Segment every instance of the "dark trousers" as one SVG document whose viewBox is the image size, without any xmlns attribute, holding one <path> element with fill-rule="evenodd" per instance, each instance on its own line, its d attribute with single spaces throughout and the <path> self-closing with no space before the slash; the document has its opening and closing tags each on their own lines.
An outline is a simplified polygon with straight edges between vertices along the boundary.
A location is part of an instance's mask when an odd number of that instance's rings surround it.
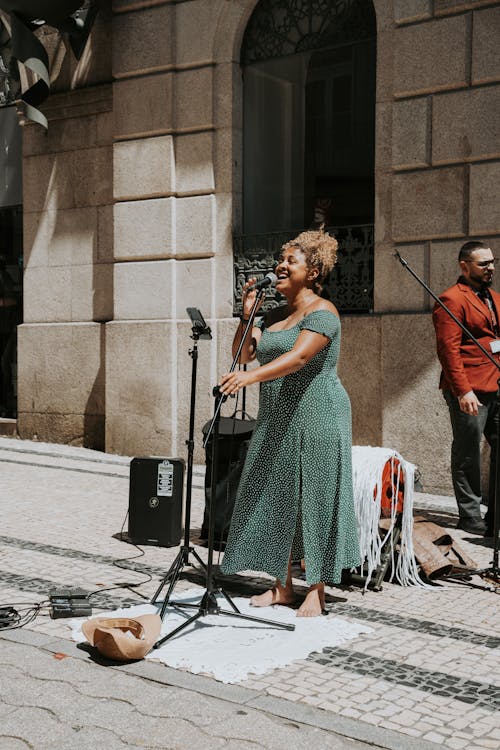
<svg viewBox="0 0 500 750">
<path fill-rule="evenodd" d="M 488 505 L 487 523 L 493 518 L 496 462 L 496 448 L 499 414 L 496 393 L 477 395 L 481 403 L 478 416 L 469 415 L 460 410 L 457 397 L 445 390 L 444 395 L 449 409 L 453 434 L 451 454 L 451 468 L 453 484 L 460 518 L 480 518 L 480 503 Z M 489 496 L 487 501 L 482 498 L 481 485 L 481 457 L 480 448 L 483 434 L 490 446 Z"/>
</svg>

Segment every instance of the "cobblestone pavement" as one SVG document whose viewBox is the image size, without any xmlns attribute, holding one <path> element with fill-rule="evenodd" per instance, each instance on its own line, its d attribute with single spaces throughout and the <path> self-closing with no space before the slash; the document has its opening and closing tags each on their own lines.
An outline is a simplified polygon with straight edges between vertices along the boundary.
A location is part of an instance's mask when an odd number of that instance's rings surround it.
<svg viewBox="0 0 500 750">
<path fill-rule="evenodd" d="M 161 684 L 186 688 L 222 703 L 216 708 L 241 721 L 245 710 L 249 728 L 255 720 L 250 713 L 259 708 L 274 726 L 286 727 L 288 719 L 297 723 L 303 733 L 286 739 L 289 748 L 307 742 L 313 727 L 329 730 L 332 742 L 344 742 L 339 735 L 384 748 L 427 750 L 437 744 L 454 749 L 476 750 L 500 747 L 499 598 L 485 579 L 474 576 L 470 582 L 447 582 L 428 590 L 385 583 L 382 591 L 364 593 L 358 586 L 329 588 L 329 608 L 344 618 L 370 625 L 373 631 L 338 648 L 328 648 L 290 665 L 231 687 L 148 662 L 118 670 L 132 682 L 123 691 L 134 691 L 134 680 L 150 680 L 159 692 L 153 703 L 166 699 Z M 91 601 L 96 611 L 150 599 L 179 548 L 143 547 L 144 556 L 131 560 L 140 551 L 120 540 L 128 504 L 128 459 L 84 450 L 0 438 L 0 497 L 2 512 L 0 543 L 0 603 L 37 602 L 46 598 L 49 590 L 58 585 L 78 586 L 95 593 Z M 33 700 L 17 695 L 6 698 L 3 687 L 0 699 L 0 749 L 7 750 L 20 748 L 87 747 L 86 730 L 72 743 L 40 744 L 5 728 L 9 715 L 18 722 L 26 711 L 34 717 L 51 715 L 58 693 L 45 704 L 34 698 L 45 660 L 54 671 L 53 649 L 71 653 L 73 659 L 62 660 L 60 666 L 86 656 L 71 643 L 66 623 L 41 614 L 23 630 L 0 632 L 2 655 L 2 681 L 16 669 L 25 670 L 26 688 Z M 452 499 L 416 494 L 417 511 L 451 529 L 480 567 L 487 567 L 492 561 L 492 541 L 455 531 L 455 505 Z M 104 720 L 92 724 L 105 734 L 93 747 L 141 747 L 139 725 L 126 734 L 107 726 Z M 192 539 L 197 539 L 203 508 L 203 467 L 194 467 Z M 116 671 L 96 669 L 94 662 L 77 664 L 85 686 L 115 679 Z M 227 581 L 227 589 L 240 593 L 265 586 L 266 580 L 236 576 Z M 250 748 L 241 734 L 231 736 L 231 745 L 217 744 L 215 732 L 206 747 Z M 92 711 L 105 693 L 90 687 L 81 694 Z M 183 590 L 203 581 L 188 570 L 176 589 Z M 259 735 L 256 746 L 279 747 Z M 193 747 L 203 743 L 203 732 L 197 736 L 193 728 Z M 151 747 L 183 747 L 175 744 L 160 745 L 157 736 Z M 77 681 L 68 681 L 68 691 L 78 691 Z M 127 557 L 120 571 L 112 563 Z M 19 661 L 20 649 L 31 649 L 30 663 L 23 650 Z M 345 747 L 341 744 L 321 744 L 317 747 Z M 37 662 L 34 675 L 26 665 Z M 202 559 L 207 550 L 195 546 Z M 140 700 L 133 710 L 142 712 Z M 298 591 L 305 584 L 296 580 Z"/>
<path fill-rule="evenodd" d="M 191 686 L 189 690 L 168 683 L 168 669 L 162 668 L 163 678 L 150 670 L 138 675 L 125 668 L 99 668 L 85 656 L 85 661 L 73 644 L 31 639 L 31 644 L 12 641 L 7 637 L 0 640 L 2 651 L 0 674 L 2 689 L 0 704 L 0 746 L 2 750 L 97 750 L 153 750 L 245 750 L 258 749 L 287 750 L 307 744 L 321 750 L 369 750 L 370 745 L 345 739 L 328 729 L 301 723 L 252 706 L 252 695 L 230 696 L 229 700 L 203 693 L 203 685 Z"/>
</svg>

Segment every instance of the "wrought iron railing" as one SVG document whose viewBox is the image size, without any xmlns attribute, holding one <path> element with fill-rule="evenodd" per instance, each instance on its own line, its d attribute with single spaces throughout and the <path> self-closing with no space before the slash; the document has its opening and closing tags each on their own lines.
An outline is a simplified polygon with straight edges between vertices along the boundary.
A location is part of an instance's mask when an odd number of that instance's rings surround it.
<svg viewBox="0 0 500 750">
<path fill-rule="evenodd" d="M 338 258 L 337 264 L 324 284 L 323 295 L 332 300 L 342 313 L 368 313 L 373 311 L 374 246 L 374 225 L 356 225 L 351 226 L 328 227 L 327 231 L 336 237 L 339 243 Z M 234 254 L 234 313 L 241 314 L 241 289 L 247 279 L 254 276 L 258 279 L 273 270 L 280 253 L 282 245 L 299 234 L 301 229 L 265 234 L 235 236 L 233 240 Z M 268 309 L 280 303 L 283 298 L 276 290 L 272 289 L 267 293 L 263 309 Z"/>
<path fill-rule="evenodd" d="M 250 19 L 246 30 L 242 51 L 242 63 L 246 64 L 323 48 L 376 37 L 376 20 L 373 4 L 364 0 L 280 0 L 261 0 Z"/>
</svg>

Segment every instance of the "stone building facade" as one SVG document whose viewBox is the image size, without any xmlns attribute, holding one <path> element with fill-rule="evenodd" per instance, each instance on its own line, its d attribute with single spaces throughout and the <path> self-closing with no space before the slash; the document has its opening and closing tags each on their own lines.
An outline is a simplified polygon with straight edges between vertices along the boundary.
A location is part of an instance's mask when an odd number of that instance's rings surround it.
<svg viewBox="0 0 500 750">
<path fill-rule="evenodd" d="M 77 443 L 130 455 L 184 455 L 188 424 L 191 359 L 187 306 L 199 306 L 213 330 L 213 342 L 200 342 L 197 428 L 211 416 L 211 389 L 228 365 L 234 322 L 233 285 L 234 236 L 242 234 L 244 122 L 241 56 L 247 27 L 260 2 L 254 0 L 104 0 L 84 54 L 78 63 L 66 56 L 44 111 L 49 121 L 48 133 L 33 124 L 24 127 L 24 318 L 18 334 L 18 430 L 21 437 Z M 437 292 L 456 280 L 458 247 L 470 236 L 489 240 L 495 254 L 500 253 L 500 3 L 483 0 L 376 0 L 365 2 L 367 13 L 375 11 L 376 45 L 374 164 L 374 293 L 371 313 L 344 316 L 341 376 L 352 399 L 355 443 L 392 446 L 420 467 L 426 490 L 450 491 L 448 414 L 437 387 L 438 374 L 428 296 L 393 256 L 396 248 Z M 333 1 L 310 2 L 320 15 Z M 255 410 L 255 393 L 248 408 Z"/>
</svg>

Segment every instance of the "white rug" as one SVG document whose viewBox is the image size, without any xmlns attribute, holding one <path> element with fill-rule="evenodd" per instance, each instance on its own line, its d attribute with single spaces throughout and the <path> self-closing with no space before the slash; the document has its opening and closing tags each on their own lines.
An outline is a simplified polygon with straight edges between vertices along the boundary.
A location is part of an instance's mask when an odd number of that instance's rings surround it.
<svg viewBox="0 0 500 750">
<path fill-rule="evenodd" d="M 372 632 L 372 628 L 356 623 L 350 623 L 332 614 L 315 618 L 297 618 L 293 609 L 281 606 L 258 609 L 250 606 L 247 598 L 237 597 L 232 600 L 242 613 L 283 623 L 294 623 L 295 631 L 284 630 L 234 617 L 228 617 L 221 614 L 202 617 L 157 649 L 153 649 L 145 658 L 160 661 L 171 667 L 209 675 L 221 682 L 232 683 L 243 681 L 250 675 L 259 675 L 307 657 L 312 651 L 320 651 L 325 647 L 337 646 L 362 634 Z M 163 621 L 162 636 L 172 631 L 196 613 L 195 609 L 178 610 L 168 607 Z M 146 604 L 99 614 L 95 616 L 123 616 L 132 617 L 143 614 L 160 612 L 161 602 L 157 605 Z M 192 589 L 172 598 L 176 601 L 186 601 L 198 604 L 203 590 Z M 80 629 L 84 619 L 70 621 L 73 639 L 78 642 L 87 641 Z M 223 611 L 231 609 L 225 599 L 221 596 L 218 600 Z"/>
</svg>

